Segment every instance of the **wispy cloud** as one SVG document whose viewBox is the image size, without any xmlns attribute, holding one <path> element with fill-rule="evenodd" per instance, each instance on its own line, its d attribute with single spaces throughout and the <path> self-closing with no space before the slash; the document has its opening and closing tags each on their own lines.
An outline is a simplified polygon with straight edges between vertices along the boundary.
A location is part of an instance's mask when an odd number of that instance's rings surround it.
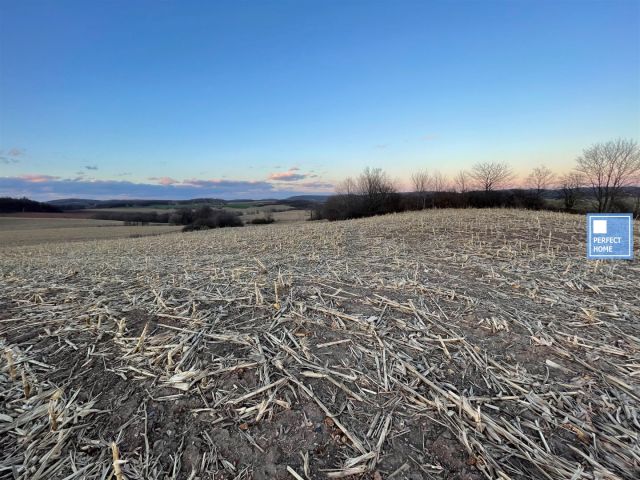
<svg viewBox="0 0 640 480">
<path fill-rule="evenodd" d="M 296 185 L 303 188 L 308 191 L 318 191 L 331 192 L 335 187 L 335 185 L 329 182 L 317 181 L 311 181 L 307 182 L 303 182 Z"/>
<path fill-rule="evenodd" d="M 334 191 L 335 185 L 329 182 L 319 181 L 307 181 L 305 182 L 299 182 L 294 184 L 288 183 L 273 183 L 273 185 L 278 191 L 290 189 L 294 187 L 298 193 L 330 193 Z"/>
<path fill-rule="evenodd" d="M 301 173 L 297 173 L 300 169 L 297 167 L 291 167 L 288 171 L 284 172 L 274 172 L 269 174 L 268 180 L 275 181 L 280 181 L 291 182 L 305 179 L 309 175 Z"/>
<path fill-rule="evenodd" d="M 270 190 L 271 186 L 268 182 L 260 181 L 247 181 L 241 180 L 219 179 L 212 179 L 208 180 L 198 179 L 190 179 L 182 181 L 182 185 L 204 188 L 208 188 L 224 190 L 235 189 L 243 189 L 247 190 L 256 189 L 263 189 Z"/>
<path fill-rule="evenodd" d="M 6 151 L 0 150 L 0 164 L 8 165 L 9 164 L 16 164 L 20 162 L 20 158 L 25 154 L 25 149 L 19 148 L 11 148 Z"/>
<path fill-rule="evenodd" d="M 170 177 L 149 177 L 148 179 L 157 183 L 161 185 L 171 185 L 180 183 L 179 181 L 174 179 Z"/>
<path fill-rule="evenodd" d="M 53 181 L 58 179 L 61 177 L 47 175 L 37 174 L 25 174 L 18 177 L 17 178 L 29 183 L 41 183 Z"/>
<path fill-rule="evenodd" d="M 280 198 L 303 193 L 330 193 L 333 189 L 333 185 L 326 182 L 307 182 L 291 183 L 262 180 L 253 181 L 225 179 L 190 179 L 178 181 L 169 177 L 157 177 L 154 183 L 139 183 L 123 180 L 98 180 L 79 176 L 72 178 L 62 178 L 55 176 L 40 174 L 27 174 L 13 177 L 0 177 L 0 190 L 3 194 L 11 196 L 24 196 L 42 200 L 73 197 L 102 199 L 117 198 L 162 199 L 183 199 L 209 197 L 215 197 L 228 199 L 241 198 Z"/>
<path fill-rule="evenodd" d="M 10 157 L 19 157 L 25 155 L 26 151 L 25 149 L 21 148 L 12 148 L 10 149 L 9 149 L 6 155 Z"/>
</svg>

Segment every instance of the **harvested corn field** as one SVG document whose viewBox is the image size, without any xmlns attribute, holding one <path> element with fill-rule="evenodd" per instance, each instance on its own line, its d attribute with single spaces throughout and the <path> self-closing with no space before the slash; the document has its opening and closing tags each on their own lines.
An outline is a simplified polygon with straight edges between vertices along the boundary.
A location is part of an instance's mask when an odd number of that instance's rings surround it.
<svg viewBox="0 0 640 480">
<path fill-rule="evenodd" d="M 8 217 L 0 217 L 0 250 L 4 247 L 45 244 L 49 243 L 96 240 L 150 236 L 179 231 L 183 227 L 163 224 L 140 226 L 128 226 L 119 221 L 97 220 L 80 218 L 76 219 L 50 217 L 46 218 L 30 217 Z"/>
<path fill-rule="evenodd" d="M 386 479 L 457 478 L 631 479 L 640 476 L 640 267 L 637 262 L 587 262 L 585 256 L 583 216 L 503 210 L 439 210 L 341 222 L 262 226 L 150 237 L 0 249 L 0 345 L 3 352 L 0 380 L 0 477 L 22 479 L 285 479 L 353 478 Z"/>
</svg>

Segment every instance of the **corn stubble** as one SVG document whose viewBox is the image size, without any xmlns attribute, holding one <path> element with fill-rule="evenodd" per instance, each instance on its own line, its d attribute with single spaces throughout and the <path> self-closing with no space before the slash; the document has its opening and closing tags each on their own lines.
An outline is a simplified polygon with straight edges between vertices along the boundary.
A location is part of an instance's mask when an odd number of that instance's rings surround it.
<svg viewBox="0 0 640 480">
<path fill-rule="evenodd" d="M 281 455 L 277 473 L 284 478 L 439 478 L 465 475 L 471 478 L 637 478 L 640 471 L 640 288 L 640 268 L 637 263 L 603 263 L 584 260 L 584 218 L 546 212 L 446 210 L 395 215 L 338 223 L 275 225 L 142 238 L 0 249 L 0 347 L 4 351 L 0 380 L 0 477 L 21 479 L 254 478 L 257 462 L 227 457 L 207 432 L 224 427 L 260 456 L 281 440 L 264 437 L 262 427 L 311 405 L 325 416 L 321 426 L 308 421 L 287 427 L 329 431 L 329 457 L 304 444 Z M 190 408 L 173 414 L 185 416 L 185 431 L 155 433 L 149 429 L 151 407 L 191 399 Z M 132 388 L 144 393 L 144 399 L 130 417 L 122 419 L 117 406 L 125 403 Z M 114 374 L 122 387 L 96 391 L 90 370 Z M 161 452 L 153 435 L 175 436 L 176 450 Z M 202 438 L 206 448 L 187 452 L 185 435 Z M 129 448 L 126 439 L 133 433 L 141 439 L 140 448 Z M 454 455 L 441 454 L 443 438 Z M 253 383 L 240 381 L 249 373 L 257 380 Z"/>
</svg>

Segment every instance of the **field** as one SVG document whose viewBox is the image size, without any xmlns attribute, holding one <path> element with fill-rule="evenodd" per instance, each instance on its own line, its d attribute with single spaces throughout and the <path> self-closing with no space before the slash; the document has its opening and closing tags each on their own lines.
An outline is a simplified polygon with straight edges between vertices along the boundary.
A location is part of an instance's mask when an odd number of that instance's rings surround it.
<svg viewBox="0 0 640 480">
<path fill-rule="evenodd" d="M 298 209 L 291 209 L 287 210 L 280 210 L 269 212 L 276 223 L 288 223 L 305 221 L 309 219 L 309 211 Z M 265 214 L 261 212 L 255 212 L 252 208 L 250 211 L 246 211 L 241 218 L 245 222 L 249 222 L 256 218 L 264 218 Z"/>
<path fill-rule="evenodd" d="M 289 210 L 294 208 L 288 205 L 278 204 L 265 204 L 261 202 L 229 203 L 221 205 L 194 202 L 189 204 L 179 205 L 154 205 L 146 207 L 118 207 L 85 209 L 79 210 L 76 212 L 95 214 L 114 212 L 122 212 L 131 213 L 136 212 L 151 213 L 149 212 L 163 213 L 172 212 L 181 208 L 185 208 L 196 209 L 203 206 L 208 206 L 215 209 L 222 209 L 242 214 L 256 214 L 268 211 L 276 212 Z"/>
<path fill-rule="evenodd" d="M 37 217 L 28 217 L 0 216 L 0 248 L 15 246 L 34 245 L 59 242 L 96 240 L 154 235 L 181 230 L 179 226 L 160 225 L 140 226 L 124 226 L 121 221 L 94 220 L 82 218 L 62 218 L 51 216 L 41 218 Z"/>
<path fill-rule="evenodd" d="M 309 216 L 309 210 L 296 209 L 289 205 L 275 204 L 267 204 L 265 205 L 255 202 L 255 204 L 247 203 L 230 203 L 221 207 L 217 207 L 213 206 L 212 208 L 219 208 L 240 215 L 243 222 L 247 223 L 256 218 L 264 218 L 265 214 L 270 214 L 275 221 L 279 223 L 288 223 L 308 220 Z M 164 208 L 156 207 L 130 207 L 114 208 L 92 209 L 79 210 L 78 213 L 70 213 L 60 214 L 67 216 L 82 215 L 90 218 L 97 215 L 101 215 L 110 214 L 115 212 L 120 213 L 170 213 L 176 210 L 173 206 L 164 206 Z M 203 205 L 194 203 L 189 205 L 189 208 L 196 208 Z"/>
<path fill-rule="evenodd" d="M 590 262 L 585 259 L 585 220 L 583 216 L 507 210 L 435 210 L 332 223 L 302 222 L 136 238 L 0 248 L 0 348 L 4 351 L 0 376 L 0 478 L 30 479 L 319 479 L 323 478 L 412 479 L 546 478 L 551 479 L 631 479 L 640 477 L 640 270 L 638 262 Z"/>
</svg>

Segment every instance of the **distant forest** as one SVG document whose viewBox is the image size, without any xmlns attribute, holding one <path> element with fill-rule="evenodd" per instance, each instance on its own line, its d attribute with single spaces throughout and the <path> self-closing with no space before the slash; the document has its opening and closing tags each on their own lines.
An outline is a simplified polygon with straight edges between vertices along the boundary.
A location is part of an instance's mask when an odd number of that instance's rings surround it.
<svg viewBox="0 0 640 480">
<path fill-rule="evenodd" d="M 20 198 L 0 197 L 0 213 L 38 212 L 49 212 L 53 213 L 60 212 L 63 211 L 56 206 L 45 203 L 34 201 L 27 198 Z"/>
</svg>

